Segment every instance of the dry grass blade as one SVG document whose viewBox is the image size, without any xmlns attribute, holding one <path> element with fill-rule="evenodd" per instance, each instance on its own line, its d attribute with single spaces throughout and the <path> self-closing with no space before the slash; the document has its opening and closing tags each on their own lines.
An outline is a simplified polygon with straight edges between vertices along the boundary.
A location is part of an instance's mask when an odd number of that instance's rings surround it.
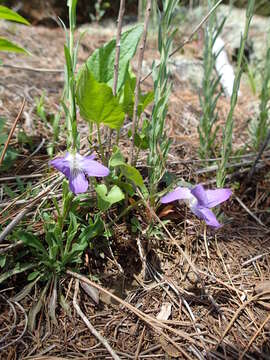
<svg viewBox="0 0 270 360">
<path fill-rule="evenodd" d="M 84 314 L 80 308 L 77 301 L 77 297 L 79 289 L 79 280 L 77 279 L 75 283 L 75 288 L 73 300 L 73 305 L 75 309 L 78 314 L 82 319 L 86 325 L 93 335 L 97 338 L 99 342 L 103 344 L 103 345 L 108 351 L 111 355 L 114 360 L 121 360 L 120 358 L 114 351 L 109 344 L 106 339 L 102 337 L 102 336 L 93 326 Z"/>
</svg>

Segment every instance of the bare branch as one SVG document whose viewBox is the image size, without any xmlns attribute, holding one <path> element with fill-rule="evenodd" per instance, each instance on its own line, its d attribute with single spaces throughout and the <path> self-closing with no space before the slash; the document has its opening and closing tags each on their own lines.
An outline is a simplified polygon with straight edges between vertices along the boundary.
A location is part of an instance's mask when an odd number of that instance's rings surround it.
<svg viewBox="0 0 270 360">
<path fill-rule="evenodd" d="M 147 0 L 146 11 L 144 23 L 144 29 L 140 47 L 139 51 L 139 55 L 137 69 L 137 74 L 135 92 L 134 106 L 133 110 L 132 131 L 132 142 L 130 148 L 130 153 L 129 160 L 130 164 L 133 164 L 134 158 L 133 160 L 134 153 L 133 155 L 134 149 L 134 141 L 137 124 L 138 105 L 139 99 L 140 84 L 141 80 L 142 65 L 144 54 L 145 46 L 146 44 L 147 32 L 150 18 L 152 1 L 151 0 Z"/>
<path fill-rule="evenodd" d="M 20 118 L 24 108 L 26 99 L 24 97 L 22 104 L 20 108 L 20 110 L 13 124 L 9 134 L 6 142 L 3 149 L 0 159 L 0 167 L 4 159 L 5 153 L 6 155 L 7 148 L 10 142 L 12 136 L 15 130 L 17 124 Z"/>
</svg>

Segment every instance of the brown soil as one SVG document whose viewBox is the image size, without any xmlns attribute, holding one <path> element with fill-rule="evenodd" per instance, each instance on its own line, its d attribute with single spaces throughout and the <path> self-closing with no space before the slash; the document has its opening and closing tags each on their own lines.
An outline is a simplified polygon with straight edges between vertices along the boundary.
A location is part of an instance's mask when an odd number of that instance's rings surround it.
<svg viewBox="0 0 270 360">
<path fill-rule="evenodd" d="M 190 214 L 183 205 L 166 207 L 159 210 L 159 217 L 172 220 L 168 225 L 171 237 L 162 232 L 148 240 L 141 235 L 141 243 L 148 249 L 146 278 L 143 270 L 136 243 L 136 236 L 132 235 L 126 220 L 117 224 L 112 248 L 117 264 L 104 245 L 105 259 L 89 252 L 85 258 L 85 275 L 97 276 L 102 286 L 150 316 L 156 317 L 164 304 L 171 303 L 170 319 L 164 322 L 175 330 L 162 330 L 177 344 L 178 349 L 130 311 L 108 296 L 102 296 L 98 306 L 80 289 L 78 300 L 81 309 L 97 330 L 105 337 L 121 359 L 166 359 L 177 358 L 202 359 L 238 359 L 245 352 L 244 359 L 270 359 L 269 296 L 264 299 L 253 297 L 255 286 L 270 279 L 269 245 L 269 196 L 270 186 L 265 165 L 249 184 L 245 182 L 248 166 L 244 161 L 242 166 L 233 168 L 227 185 L 234 189 L 235 196 L 222 207 L 224 214 L 224 226 L 216 232 L 208 229 L 205 234 L 203 225 Z M 34 56 L 28 57 L 9 55 L 1 56 L 5 64 L 12 66 L 0 68 L 1 113 L 8 121 L 8 128 L 12 125 L 24 96 L 26 101 L 23 117 L 16 131 L 22 128 L 34 138 L 34 149 L 43 143 L 38 152 L 31 156 L 31 151 L 24 145 L 17 145 L 16 135 L 11 143 L 18 147 L 22 155 L 10 172 L 0 176 L 39 174 L 45 179 L 48 173 L 46 149 L 47 142 L 52 136 L 52 129 L 39 119 L 35 110 L 35 99 L 45 92 L 45 102 L 48 113 L 57 111 L 62 91 L 64 58 L 63 53 L 64 35 L 61 30 L 42 27 L 9 27 L 3 30 L 3 35 L 27 47 Z M 50 324 L 48 314 L 44 310 L 38 319 L 37 330 L 33 333 L 26 331 L 22 337 L 0 353 L 0 359 L 112 359 L 109 354 L 90 332 L 75 310 L 72 304 L 75 280 L 68 277 L 61 286 L 72 311 L 68 315 L 59 307 L 57 311 L 57 325 Z M 201 171 L 204 167 L 197 157 L 198 138 L 196 129 L 200 114 L 198 96 L 194 89 L 184 86 L 179 78 L 173 77 L 174 84 L 169 109 L 167 130 L 173 141 L 169 156 L 168 168 L 179 177 L 187 181 L 213 183 L 215 172 Z M 1 326 L 1 337 L 11 329 L 7 342 L 17 339 L 22 334 L 25 323 L 24 312 L 17 307 L 17 326 L 12 330 L 14 318 L 10 305 L 5 301 L 27 282 L 22 276 L 17 276 L 0 292 Z M 250 103 L 256 101 L 244 87 L 243 94 L 235 113 L 234 147 L 239 150 L 247 141 L 247 124 L 249 117 L 254 115 Z M 99 36 L 96 32 L 85 37 L 79 53 L 79 64 L 100 44 L 111 38 L 111 34 Z M 218 105 L 221 129 L 229 108 L 228 99 L 221 98 Z M 189 257 L 200 271 L 200 279 L 198 279 L 175 245 L 174 240 Z M 20 211 L 21 205 L 12 206 L 0 220 L 2 226 Z M 21 303 L 27 312 L 40 292 L 39 286 Z M 137 214 L 144 229 L 149 220 L 144 208 L 138 208 Z M 81 121 L 82 147 L 87 147 L 87 128 Z M 149 43 L 145 58 L 152 59 L 155 55 L 154 44 Z M 65 150 L 65 134 L 61 134 L 57 150 Z M 0 179 L 1 183 L 16 189 L 16 181 Z M 35 210 L 21 224 L 32 223 Z M 40 178 L 32 178 L 32 186 L 42 183 Z M 34 223 L 35 230 L 42 231 L 42 224 Z M 124 275 L 120 273 L 118 263 L 123 267 Z M 141 155 L 140 164 L 145 160 L 146 154 Z M 151 80 L 143 86 L 151 87 Z M 265 289 L 269 291 L 269 284 L 265 283 Z M 237 198 L 241 200 L 247 208 L 240 204 Z M 4 197 L 3 201 L 11 202 Z"/>
</svg>

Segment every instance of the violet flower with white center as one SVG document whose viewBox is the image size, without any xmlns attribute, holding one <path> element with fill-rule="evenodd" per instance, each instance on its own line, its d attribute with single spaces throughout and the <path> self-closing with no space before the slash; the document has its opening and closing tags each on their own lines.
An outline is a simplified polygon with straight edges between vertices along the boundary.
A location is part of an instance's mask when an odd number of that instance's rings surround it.
<svg viewBox="0 0 270 360">
<path fill-rule="evenodd" d="M 109 173 L 109 169 L 103 165 L 98 162 L 94 160 L 95 156 L 94 154 L 87 156 L 83 156 L 78 153 L 74 154 L 67 152 L 64 157 L 59 157 L 55 159 L 50 161 L 49 164 L 64 174 L 69 181 L 69 186 L 71 191 L 75 194 L 83 193 L 87 191 L 88 187 L 88 181 L 86 175 L 90 176 L 99 177 L 106 177 Z"/>
<path fill-rule="evenodd" d="M 213 212 L 210 209 L 224 202 L 231 196 L 232 192 L 231 190 L 226 188 L 222 189 L 210 190 L 205 190 L 201 184 L 200 184 L 191 189 L 184 187 L 178 187 L 173 191 L 169 193 L 161 198 L 161 203 L 165 204 L 177 200 L 184 200 L 187 204 L 192 212 L 200 219 L 204 220 L 207 225 L 217 228 L 221 226 Z"/>
</svg>

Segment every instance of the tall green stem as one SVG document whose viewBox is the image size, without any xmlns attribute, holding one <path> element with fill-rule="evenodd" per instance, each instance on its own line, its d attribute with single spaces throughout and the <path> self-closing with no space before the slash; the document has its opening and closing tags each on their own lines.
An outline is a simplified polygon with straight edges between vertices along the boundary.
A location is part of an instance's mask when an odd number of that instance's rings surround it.
<svg viewBox="0 0 270 360">
<path fill-rule="evenodd" d="M 231 97 L 230 110 L 226 122 L 225 129 L 223 133 L 223 139 L 221 153 L 221 160 L 217 174 L 216 180 L 217 184 L 217 187 L 223 187 L 226 177 L 226 167 L 227 163 L 232 151 L 232 138 L 234 121 L 233 116 L 235 107 L 237 103 L 239 89 L 242 72 L 242 64 L 243 62 L 245 45 L 248 35 L 250 23 L 253 15 L 254 10 L 255 0 L 249 0 L 246 13 L 246 19 L 244 33 L 242 37 L 241 36 L 240 48 L 238 56 L 237 67 L 233 88 L 233 93 Z"/>
</svg>

